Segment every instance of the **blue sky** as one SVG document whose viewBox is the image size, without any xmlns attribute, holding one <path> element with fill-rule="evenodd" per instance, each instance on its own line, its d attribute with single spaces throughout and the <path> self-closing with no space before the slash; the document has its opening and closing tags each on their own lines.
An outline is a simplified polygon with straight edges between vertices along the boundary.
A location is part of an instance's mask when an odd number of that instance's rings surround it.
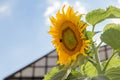
<svg viewBox="0 0 120 80">
<path fill-rule="evenodd" d="M 99 8 L 104 8 L 104 9 L 110 5 L 114 5 L 115 6 L 120 7 L 120 0 L 93 0 L 95 1 L 87 0 L 43 0 L 0 0 L 0 64 L 0 80 L 23 67 L 35 60 L 39 58 L 47 53 L 53 49 L 54 49 L 53 45 L 51 43 L 52 38 L 51 37 L 47 32 L 48 32 L 50 24 L 49 17 L 55 14 L 58 9 L 60 9 L 63 4 L 68 4 L 72 5 L 75 9 L 75 10 L 79 10 L 80 13 L 86 13 L 90 11 L 91 10 Z M 104 22 L 101 24 L 97 25 L 97 30 L 102 30 L 102 27 L 105 22 Z M 111 20 L 111 22 L 117 22 L 119 23 L 119 21 L 113 20 Z M 110 22 L 110 21 L 106 21 L 109 22 Z"/>
</svg>

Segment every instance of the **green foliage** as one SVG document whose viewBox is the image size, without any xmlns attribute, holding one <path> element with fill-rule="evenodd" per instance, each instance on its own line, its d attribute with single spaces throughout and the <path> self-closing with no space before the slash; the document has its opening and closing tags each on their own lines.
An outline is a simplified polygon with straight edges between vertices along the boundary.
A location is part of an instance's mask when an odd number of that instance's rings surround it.
<svg viewBox="0 0 120 80">
<path fill-rule="evenodd" d="M 83 80 L 83 75 L 79 72 L 75 70 L 72 70 L 71 73 L 66 80 Z"/>
<path fill-rule="evenodd" d="M 86 19 L 88 23 L 92 24 L 94 26 L 98 23 L 102 21 L 106 18 L 105 11 L 106 10 L 100 9 L 96 9 L 98 10 L 94 10 L 90 12 L 86 15 Z"/>
<path fill-rule="evenodd" d="M 88 40 L 92 40 L 93 37 L 97 32 L 96 33 L 91 31 L 86 31 L 86 36 Z"/>
<path fill-rule="evenodd" d="M 112 59 L 110 61 L 106 70 L 110 69 L 111 68 L 120 66 L 120 57 L 119 56 L 116 56 L 112 57 Z M 107 61 L 104 61 L 102 64 L 104 68 L 105 66 Z"/>
<path fill-rule="evenodd" d="M 63 77 L 64 79 L 66 75 L 68 71 L 69 70 L 65 67 L 61 66 L 56 66 L 58 67 L 55 67 L 49 72 L 43 77 L 45 77 L 44 80 L 59 80 L 57 79 L 62 80 L 63 80 Z"/>
<path fill-rule="evenodd" d="M 105 74 L 106 74 L 107 78 L 108 76 L 110 80 L 120 80 L 120 66 L 116 67 L 115 67 L 108 69 L 110 70 L 107 70 Z"/>
<path fill-rule="evenodd" d="M 53 68 L 44 76 L 44 80 L 51 80 L 51 77 L 55 74 L 60 71 L 60 67 L 58 66 Z"/>
<path fill-rule="evenodd" d="M 86 15 L 86 18 L 87 22 L 94 26 L 98 23 L 99 23 L 104 20 L 110 18 L 120 18 L 120 9 L 112 6 L 108 7 L 105 11 L 104 9 L 100 9 L 94 10 L 90 12 Z"/>
<path fill-rule="evenodd" d="M 67 77 L 65 77 L 67 72 L 67 69 L 63 69 L 61 70 L 57 73 L 53 75 L 55 76 L 52 76 L 50 80 L 59 80 L 57 79 L 62 80 L 63 80 Z"/>
<path fill-rule="evenodd" d="M 83 65 L 84 63 L 85 57 L 81 54 L 79 55 L 78 55 L 76 60 L 72 62 L 71 67 L 74 69 L 79 66 Z"/>
<path fill-rule="evenodd" d="M 107 18 L 120 18 L 120 8 L 117 8 L 113 6 L 111 6 L 107 8 L 106 12 Z"/>
<path fill-rule="evenodd" d="M 83 73 L 89 77 L 92 77 L 97 75 L 98 73 L 96 69 L 92 63 L 90 62 L 88 62 L 81 67 Z"/>
<path fill-rule="evenodd" d="M 112 23 L 110 24 L 108 24 L 105 26 L 103 31 L 106 32 L 104 31 L 108 30 L 112 28 L 120 31 L 120 24 L 116 24 Z"/>
<path fill-rule="evenodd" d="M 114 49 L 116 50 L 120 50 L 120 25 L 118 24 L 109 24 L 105 26 L 103 34 L 101 36 L 101 40 L 109 45 Z"/>
</svg>

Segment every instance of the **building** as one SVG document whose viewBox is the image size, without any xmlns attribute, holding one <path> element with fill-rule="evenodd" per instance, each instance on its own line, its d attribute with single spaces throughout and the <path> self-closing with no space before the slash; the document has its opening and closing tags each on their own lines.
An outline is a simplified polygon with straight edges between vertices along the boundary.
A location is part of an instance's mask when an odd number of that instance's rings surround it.
<svg viewBox="0 0 120 80">
<path fill-rule="evenodd" d="M 4 79 L 5 80 L 42 80 L 44 76 L 52 67 L 56 66 L 56 60 L 57 62 L 58 57 L 55 50 L 52 51 L 48 53 L 48 54 L 33 62 L 21 69 L 15 72 Z M 105 46 L 100 47 L 99 54 L 100 52 L 99 56 L 100 54 L 100 60 L 103 61 L 108 59 L 111 55 L 112 50 L 110 46 L 105 45 Z"/>
</svg>

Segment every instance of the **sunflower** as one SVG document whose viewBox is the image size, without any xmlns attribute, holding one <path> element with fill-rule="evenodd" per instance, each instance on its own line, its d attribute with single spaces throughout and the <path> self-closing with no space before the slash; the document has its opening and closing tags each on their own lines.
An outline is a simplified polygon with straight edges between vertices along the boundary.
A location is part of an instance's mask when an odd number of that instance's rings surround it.
<svg viewBox="0 0 120 80">
<path fill-rule="evenodd" d="M 87 24 L 82 21 L 80 21 L 80 19 L 82 15 L 77 12 L 74 11 L 72 7 L 69 6 L 66 11 L 65 13 L 64 9 L 65 11 L 65 5 L 63 6 L 61 11 L 59 10 L 56 15 L 56 17 L 53 17 L 53 15 L 50 19 L 52 24 L 50 28 L 49 34 L 51 34 L 53 38 L 53 41 L 52 42 L 56 48 L 56 50 L 58 54 L 59 57 L 58 64 L 62 64 L 65 65 L 69 64 L 73 61 L 76 60 L 77 56 L 80 54 L 84 55 L 82 56 L 87 56 L 87 54 L 85 52 L 86 49 L 88 49 L 89 41 L 88 39 L 87 41 L 83 32 L 86 29 L 87 25 Z"/>
</svg>

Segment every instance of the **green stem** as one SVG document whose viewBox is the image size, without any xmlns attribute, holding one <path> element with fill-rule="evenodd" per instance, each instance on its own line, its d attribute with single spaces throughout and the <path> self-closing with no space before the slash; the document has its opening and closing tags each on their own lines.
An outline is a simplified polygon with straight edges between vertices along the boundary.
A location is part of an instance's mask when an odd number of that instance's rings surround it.
<svg viewBox="0 0 120 80">
<path fill-rule="evenodd" d="M 97 64 L 96 67 L 98 71 L 98 74 L 102 74 L 100 73 L 102 72 L 100 62 L 98 54 L 97 49 L 94 44 L 93 42 L 92 47 L 95 54 L 95 58 L 97 63 L 95 64 Z"/>
<path fill-rule="evenodd" d="M 64 67 L 67 69 L 64 76 L 60 79 L 63 80 L 67 79 L 67 78 L 71 71 L 71 67 L 72 66 L 68 65 Z"/>
<path fill-rule="evenodd" d="M 98 46 L 98 47 L 94 47 L 96 46 L 95 45 L 93 41 L 92 42 L 93 53 L 95 53 L 96 65 L 96 69 L 98 70 L 98 74 L 101 74 L 102 72 L 100 62 L 98 54 L 98 48 L 99 46 L 103 43 L 101 42 Z M 94 31 L 95 25 L 93 25 L 92 30 L 93 33 Z"/>
<path fill-rule="evenodd" d="M 89 58 L 88 59 L 89 63 L 90 61 L 96 68 L 96 63 L 93 59 Z"/>
<path fill-rule="evenodd" d="M 92 27 L 92 32 L 94 32 L 94 28 L 95 26 Z"/>
<path fill-rule="evenodd" d="M 108 60 L 102 72 L 105 72 L 111 59 L 112 59 L 115 54 L 116 52 L 117 54 L 117 51 L 113 51 L 112 55 Z"/>
</svg>

